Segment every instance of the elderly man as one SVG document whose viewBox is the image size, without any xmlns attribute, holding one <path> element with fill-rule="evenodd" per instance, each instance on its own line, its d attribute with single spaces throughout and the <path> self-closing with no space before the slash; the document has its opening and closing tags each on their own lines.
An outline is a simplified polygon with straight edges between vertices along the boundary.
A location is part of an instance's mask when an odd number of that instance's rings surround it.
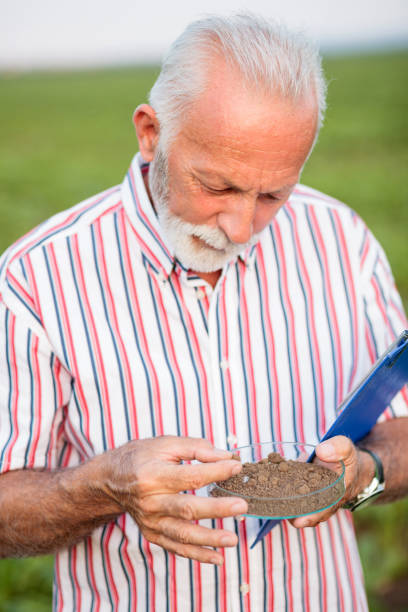
<svg viewBox="0 0 408 612">
<path fill-rule="evenodd" d="M 347 206 L 297 183 L 316 138 L 324 109 L 324 84 L 318 55 L 305 40 L 263 20 L 245 15 L 228 18 L 212 17 L 191 24 L 171 48 L 147 104 L 138 107 L 133 117 L 140 149 L 122 185 L 90 199 L 46 222 L 7 251 L 2 260 L 1 275 L 0 550 L 3 557 L 57 552 L 55 570 L 55 610 L 367 610 L 363 582 L 350 513 L 339 508 L 281 524 L 253 549 L 249 547 L 259 528 L 259 520 L 245 517 L 246 502 L 237 498 L 209 498 L 197 490 L 212 481 L 227 478 L 241 468 L 226 448 L 273 439 L 318 442 L 336 415 L 336 407 L 405 323 L 385 254 L 361 221 Z M 363 444 L 376 455 L 360 450 L 342 436 L 318 446 L 319 460 L 332 464 L 342 459 L 346 466 L 346 501 L 352 500 L 369 485 L 381 460 L 385 476 L 384 501 L 407 493 L 408 459 L 402 448 L 408 432 L 406 395 L 400 394 Z"/>
</svg>

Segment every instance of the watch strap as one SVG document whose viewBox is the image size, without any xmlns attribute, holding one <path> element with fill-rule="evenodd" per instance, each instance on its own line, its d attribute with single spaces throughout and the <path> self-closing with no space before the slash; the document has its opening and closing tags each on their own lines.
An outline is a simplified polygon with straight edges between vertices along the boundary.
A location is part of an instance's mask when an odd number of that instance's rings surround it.
<svg viewBox="0 0 408 612">
<path fill-rule="evenodd" d="M 382 462 L 378 456 L 375 452 L 367 448 L 357 445 L 358 449 L 367 453 L 370 454 L 374 461 L 375 465 L 375 476 L 378 480 L 380 484 L 384 484 L 384 473 L 383 466 Z"/>
<path fill-rule="evenodd" d="M 353 511 L 370 503 L 379 495 L 384 491 L 384 472 L 382 462 L 376 453 L 371 450 L 364 447 L 358 446 L 358 449 L 371 455 L 375 464 L 375 474 L 370 484 L 359 494 L 353 499 L 347 502 L 343 506 L 343 508 Z"/>
</svg>

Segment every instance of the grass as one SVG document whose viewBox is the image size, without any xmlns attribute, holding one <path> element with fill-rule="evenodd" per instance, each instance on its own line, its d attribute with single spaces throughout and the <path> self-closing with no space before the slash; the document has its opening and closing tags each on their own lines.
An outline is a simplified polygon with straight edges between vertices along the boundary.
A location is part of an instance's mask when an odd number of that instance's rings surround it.
<svg viewBox="0 0 408 612">
<path fill-rule="evenodd" d="M 130 120 L 135 106 L 144 100 L 157 72 L 154 68 L 128 68 L 103 71 L 0 76 L 0 113 L 1 128 L 0 153 L 0 251 L 33 226 L 52 214 L 121 181 L 137 145 Z M 302 178 L 304 182 L 347 202 L 363 217 L 382 243 L 388 255 L 404 302 L 408 305 L 407 209 L 408 185 L 405 177 L 408 159 L 408 122 L 406 110 L 406 92 L 408 68 L 408 52 L 378 56 L 331 58 L 324 63 L 330 83 L 326 124 Z M 371 610 L 375 612 L 408 610 L 408 593 L 402 590 L 401 601 L 392 598 L 400 584 L 408 582 L 408 499 L 392 505 L 368 509 L 355 516 Z M 50 609 L 52 560 L 48 558 L 0 561 L 0 612 L 40 612 Z"/>
<path fill-rule="evenodd" d="M 408 54 L 382 56 L 370 56 L 358 58 L 332 59 L 326 62 L 326 71 L 330 81 L 326 125 L 303 176 L 304 181 L 339 198 L 353 207 L 364 219 L 383 245 L 389 257 L 404 302 L 408 305 L 408 263 L 406 243 L 406 229 L 408 218 L 408 185 L 405 177 L 408 160 L 408 116 L 404 108 L 406 97 Z"/>
</svg>

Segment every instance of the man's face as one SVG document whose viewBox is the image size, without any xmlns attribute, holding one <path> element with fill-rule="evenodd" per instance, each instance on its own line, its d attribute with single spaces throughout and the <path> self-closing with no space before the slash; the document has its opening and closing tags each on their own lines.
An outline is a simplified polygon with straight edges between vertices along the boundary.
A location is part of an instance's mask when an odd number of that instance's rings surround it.
<svg viewBox="0 0 408 612">
<path fill-rule="evenodd" d="M 149 173 L 149 183 L 152 196 L 162 227 L 174 249 L 174 253 L 184 266 L 199 272 L 212 272 L 220 269 L 231 259 L 257 240 L 258 234 L 268 225 L 289 196 L 299 177 L 302 168 L 313 143 L 316 127 L 317 109 L 313 98 L 294 104 L 286 101 L 263 98 L 254 101 L 249 93 L 239 89 L 231 77 L 220 71 L 209 89 L 196 100 L 184 121 L 181 130 L 167 152 L 157 149 Z"/>
</svg>

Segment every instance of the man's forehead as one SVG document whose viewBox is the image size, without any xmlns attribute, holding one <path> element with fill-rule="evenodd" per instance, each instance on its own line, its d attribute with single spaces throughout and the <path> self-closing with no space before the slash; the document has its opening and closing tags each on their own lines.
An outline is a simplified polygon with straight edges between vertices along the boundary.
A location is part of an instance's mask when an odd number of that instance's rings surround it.
<svg viewBox="0 0 408 612">
<path fill-rule="evenodd" d="M 315 93 L 311 90 L 295 99 L 283 96 L 278 87 L 275 92 L 273 86 L 262 86 L 262 84 L 250 84 L 238 69 L 221 61 L 215 61 L 207 72 L 204 88 L 192 103 L 189 114 L 199 122 L 205 116 L 209 116 L 213 120 L 215 119 L 220 126 L 224 124 L 228 125 L 231 120 L 235 118 L 242 127 L 246 125 L 252 126 L 256 121 L 273 122 L 278 115 L 280 120 L 282 111 L 287 114 L 288 119 L 300 109 L 308 108 L 317 114 L 318 110 Z"/>
<path fill-rule="evenodd" d="M 235 98 L 222 99 L 216 96 L 206 95 L 195 102 L 182 125 L 179 142 L 181 146 L 192 147 L 198 157 L 204 157 L 208 154 L 217 154 L 239 162 L 255 163 L 258 167 L 264 165 L 271 168 L 279 158 L 282 163 L 287 156 L 292 157 L 294 152 L 306 157 L 314 140 L 317 123 L 317 109 L 314 100 L 308 100 L 298 104 L 284 100 L 259 100 L 255 101 Z"/>
<path fill-rule="evenodd" d="M 204 146 L 207 142 L 213 146 L 219 142 L 233 149 L 239 150 L 241 146 L 262 150 L 268 146 L 273 139 L 296 137 L 300 130 L 304 133 L 311 133 L 314 137 L 317 127 L 317 119 L 318 111 L 316 101 L 312 95 L 305 99 L 295 101 L 263 95 L 251 96 L 248 91 L 242 91 L 229 83 L 224 88 L 219 85 L 217 89 L 208 88 L 198 96 L 186 114 L 183 122 L 182 131 L 187 137 L 200 141 Z"/>
</svg>

